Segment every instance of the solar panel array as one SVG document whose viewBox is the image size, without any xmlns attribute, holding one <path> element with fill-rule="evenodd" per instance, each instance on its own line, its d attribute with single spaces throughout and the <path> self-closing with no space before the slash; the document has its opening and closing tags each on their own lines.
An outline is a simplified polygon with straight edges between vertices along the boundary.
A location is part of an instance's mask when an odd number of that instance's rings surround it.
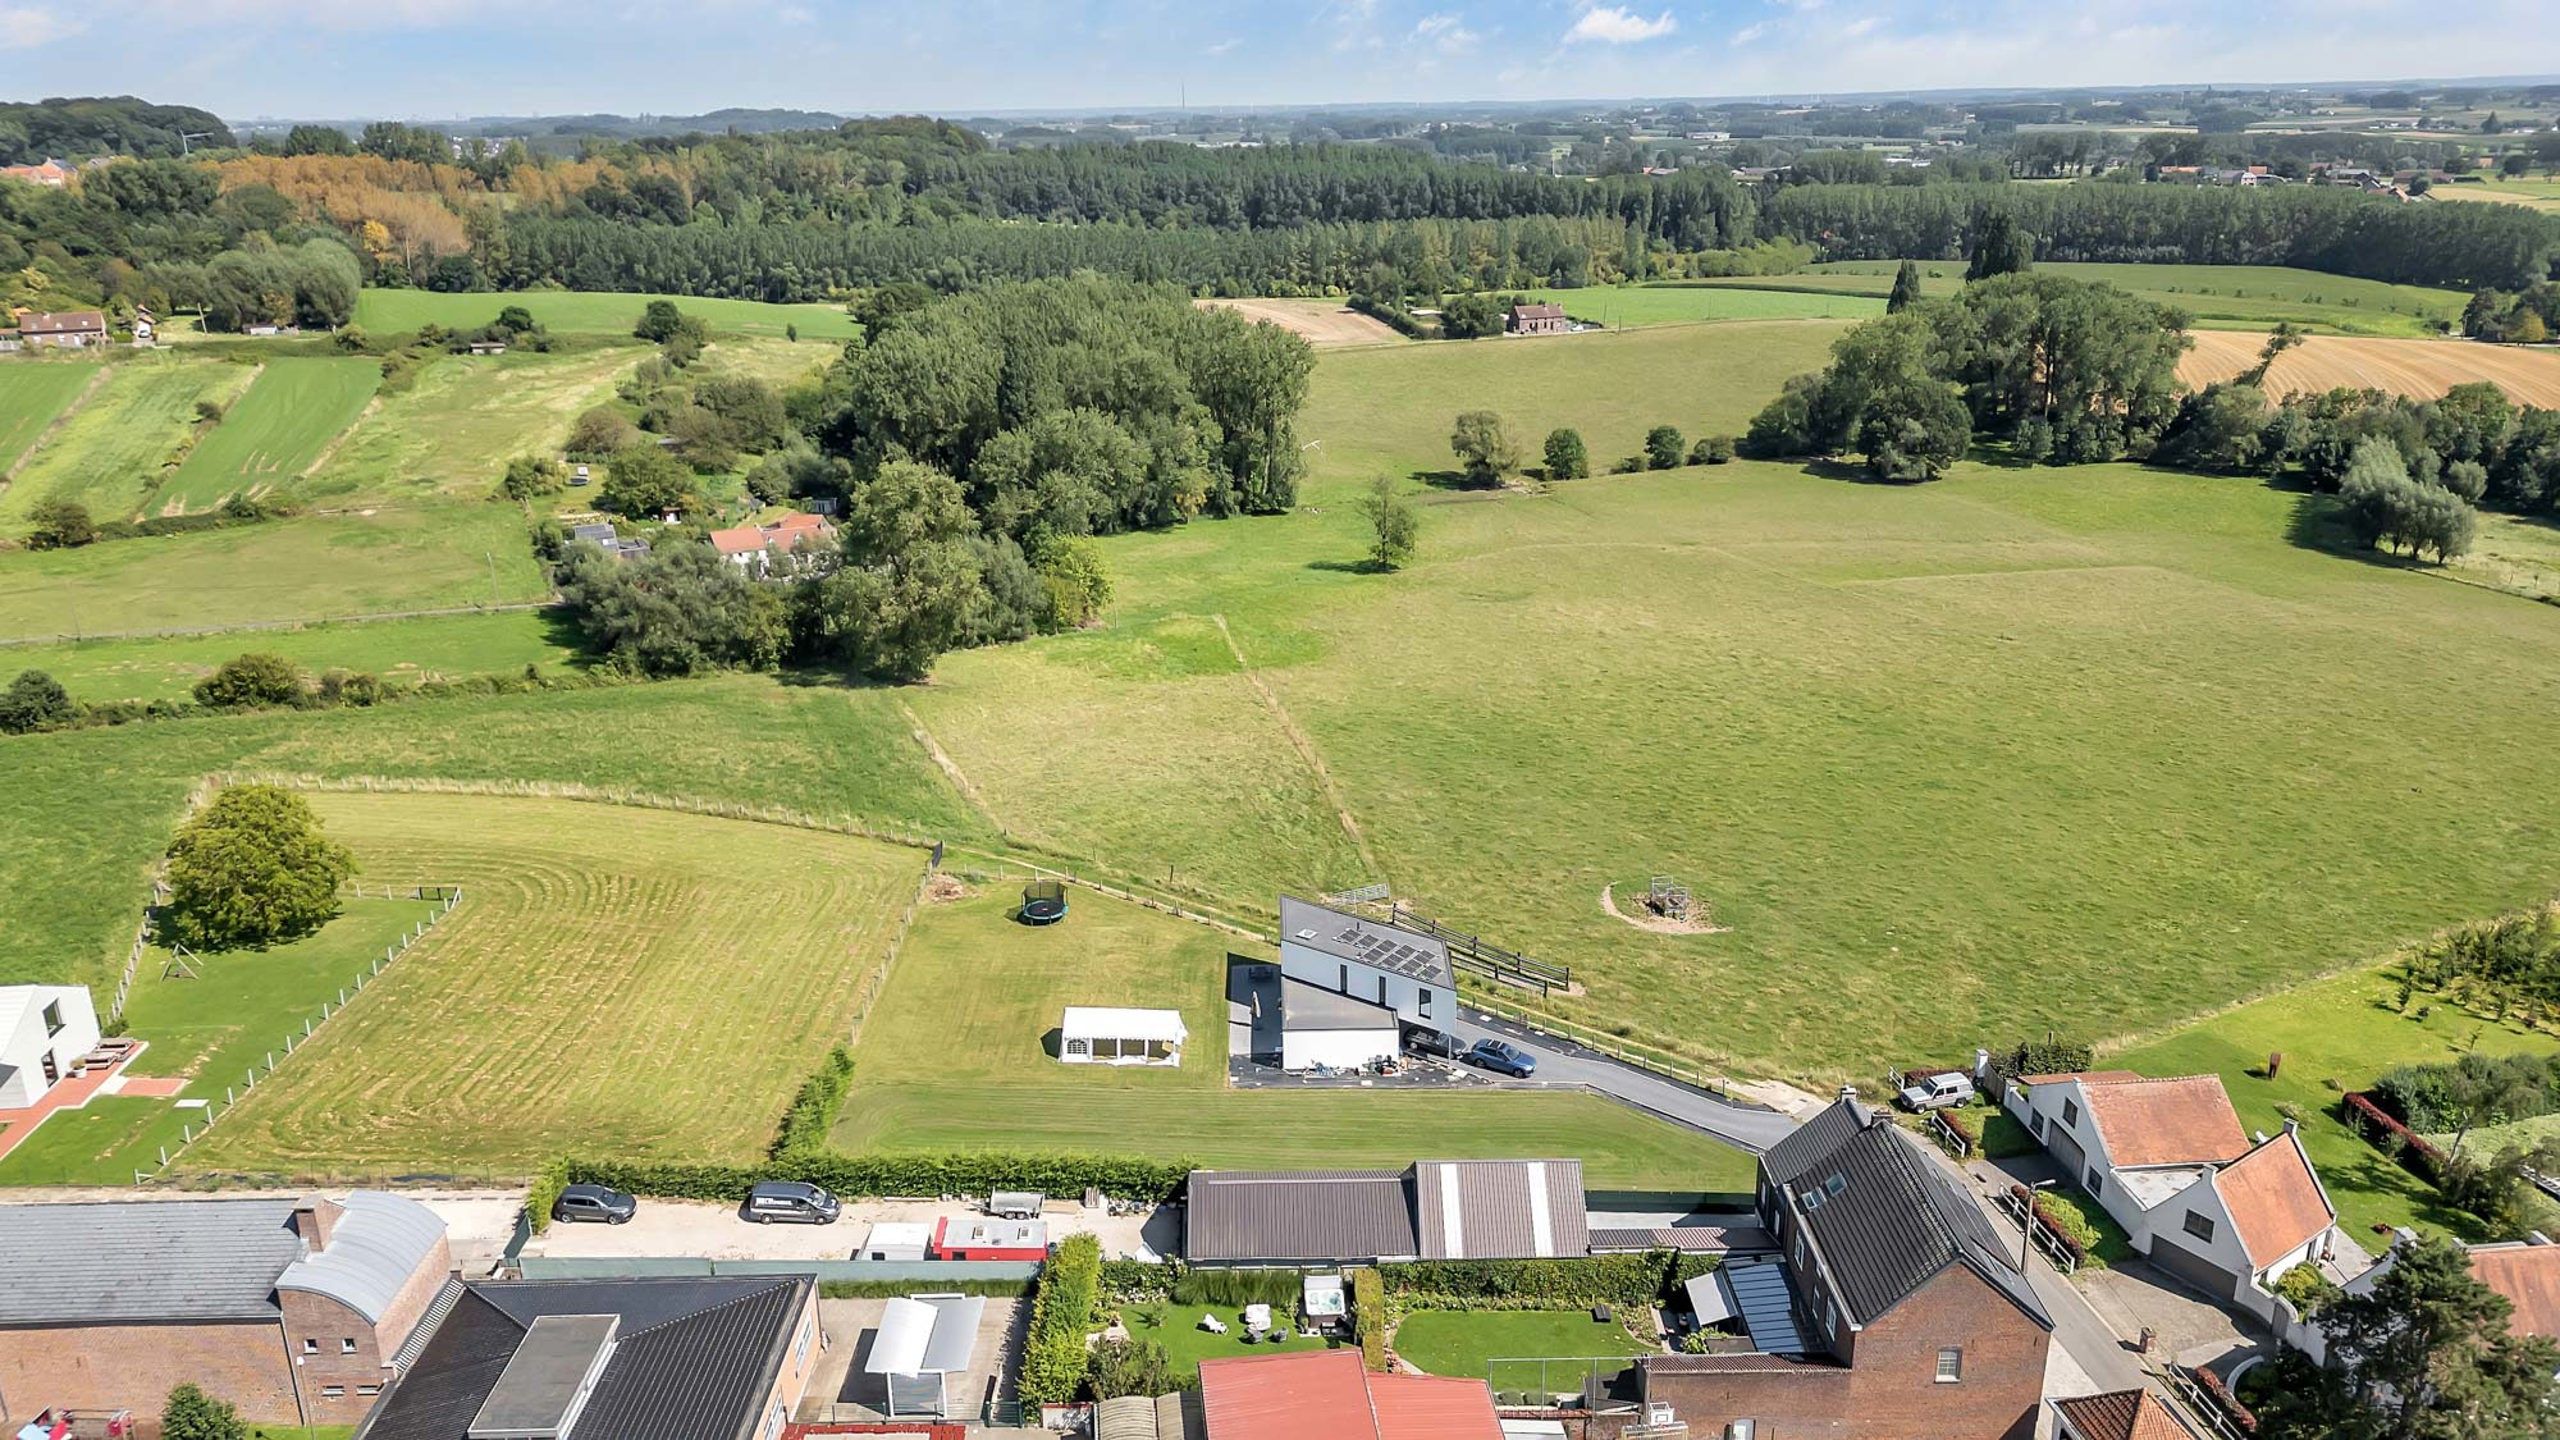
<svg viewBox="0 0 2560 1440">
<path fill-rule="evenodd" d="M 1406 976 L 1423 977 L 1438 973 L 1437 953 L 1425 948 L 1401 942 L 1382 932 L 1349 924 L 1336 937 L 1337 943 L 1347 946 L 1366 964 Z"/>
</svg>

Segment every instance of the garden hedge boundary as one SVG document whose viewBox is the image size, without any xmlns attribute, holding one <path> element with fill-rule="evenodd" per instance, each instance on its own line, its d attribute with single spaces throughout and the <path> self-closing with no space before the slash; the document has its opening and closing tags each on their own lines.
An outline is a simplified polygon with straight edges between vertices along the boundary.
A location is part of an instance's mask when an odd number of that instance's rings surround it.
<svg viewBox="0 0 2560 1440">
<path fill-rule="evenodd" d="M 1043 1268 L 1034 1295 L 1019 1373 L 1018 1396 L 1024 1410 L 1073 1401 L 1084 1380 L 1091 1359 L 1086 1342 L 1100 1303 L 1103 1265 L 1098 1237 L 1086 1232 L 1065 1237 Z"/>
<path fill-rule="evenodd" d="M 1382 1278 L 1375 1267 L 1365 1267 L 1349 1272 L 1351 1322 L 1361 1348 L 1364 1365 L 1369 1371 L 1383 1373 L 1386 1369 L 1387 1312 Z"/>
<path fill-rule="evenodd" d="M 1383 1295 L 1394 1297 L 1404 1308 L 1470 1309 L 1587 1308 L 1597 1305 L 1648 1306 L 1667 1298 L 1688 1280 L 1715 1268 L 1715 1258 L 1667 1250 L 1577 1258 L 1465 1261 L 1423 1261 L 1377 1266 Z"/>
<path fill-rule="evenodd" d="M 2444 1183 L 2443 1168 L 2446 1157 L 2436 1145 L 2396 1118 L 2364 1092 L 2350 1092 L 2343 1096 L 2342 1109 L 2348 1125 L 2361 1137 L 2391 1156 L 2394 1147 L 2383 1139 L 2377 1139 L 2375 1131 L 2398 1142 L 2395 1160 L 2419 1178 L 2441 1188 Z"/>
</svg>

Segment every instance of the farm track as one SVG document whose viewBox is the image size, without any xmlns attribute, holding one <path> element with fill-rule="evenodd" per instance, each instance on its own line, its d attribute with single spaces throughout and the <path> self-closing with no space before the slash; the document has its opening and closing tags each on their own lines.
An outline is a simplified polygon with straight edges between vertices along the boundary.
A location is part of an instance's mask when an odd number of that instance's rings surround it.
<svg viewBox="0 0 2560 1440">
<path fill-rule="evenodd" d="M 2279 357 L 2267 376 L 2266 389 L 2274 395 L 2325 391 L 2335 387 L 2372 388 L 2416 398 L 2436 398 L 2458 384 L 2485 381 L 2497 384 L 2514 402 L 2560 409 L 2560 351 L 2459 341 L 2360 337 L 2314 336 Z M 2266 336 L 2247 331 L 2195 331 L 2193 348 L 2179 361 L 2179 379 L 2195 387 L 2239 376 L 2255 366 Z"/>
<path fill-rule="evenodd" d="M 1234 637 L 1223 613 L 1210 617 L 1242 673 L 1308 767 L 1347 838 L 1370 875 L 1382 879 L 1387 873 L 1372 851 L 1345 798 L 1315 744 L 1278 697 L 1260 677 Z"/>
</svg>

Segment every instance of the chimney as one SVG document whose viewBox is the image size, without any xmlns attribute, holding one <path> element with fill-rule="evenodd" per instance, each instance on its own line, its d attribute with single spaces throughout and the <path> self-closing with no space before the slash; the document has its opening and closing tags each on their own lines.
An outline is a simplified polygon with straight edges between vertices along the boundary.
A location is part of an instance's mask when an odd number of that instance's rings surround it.
<svg viewBox="0 0 2560 1440">
<path fill-rule="evenodd" d="M 2284 1122 L 2283 1127 L 2284 1133 L 2290 1136 L 2297 1135 L 2300 1128 L 2300 1123 L 2298 1119 L 2287 1117 Z"/>
<path fill-rule="evenodd" d="M 324 1252 L 345 1212 L 341 1205 L 324 1197 L 312 1197 L 299 1202 L 292 1213 L 291 1225 L 294 1231 L 303 1241 L 308 1251 L 315 1255 Z"/>
</svg>

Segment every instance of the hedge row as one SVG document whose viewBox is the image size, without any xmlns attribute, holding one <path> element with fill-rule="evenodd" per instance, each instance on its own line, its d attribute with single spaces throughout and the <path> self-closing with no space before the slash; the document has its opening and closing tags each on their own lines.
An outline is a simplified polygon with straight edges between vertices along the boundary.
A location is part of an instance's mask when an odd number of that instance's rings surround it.
<svg viewBox="0 0 2560 1440">
<path fill-rule="evenodd" d="M 2442 1186 L 2445 1155 L 2435 1144 L 2410 1128 L 2362 1092 L 2350 1092 L 2343 1097 L 2343 1110 L 2349 1125 L 2363 1138 L 2390 1153 L 2393 1147 L 2375 1135 L 2377 1129 L 2385 1137 L 2398 1141 L 2396 1158 L 2403 1167 L 2430 1184 Z"/>
<path fill-rule="evenodd" d="M 562 1192 L 571 1181 L 572 1162 L 564 1158 L 556 1158 L 542 1165 L 531 1182 L 525 1204 L 531 1232 L 537 1235 L 544 1233 L 551 1222 L 553 1209 Z"/>
<path fill-rule="evenodd" d="M 1086 1342 L 1097 1314 L 1101 1293 L 1102 1262 L 1099 1238 L 1087 1232 L 1063 1238 L 1042 1270 L 1032 1306 L 1018 1379 L 1018 1396 L 1024 1410 L 1034 1412 L 1043 1404 L 1063 1404 L 1073 1400 L 1084 1380 L 1090 1358 Z"/>
<path fill-rule="evenodd" d="M 2038 1228 L 2067 1249 L 2079 1265 L 2089 1263 L 2096 1236 L 2077 1215 L 2057 1208 L 2048 1202 L 2044 1194 L 2013 1183 L 2011 1195 L 2030 1205 Z"/>
<path fill-rule="evenodd" d="M 911 1296 L 917 1292 L 919 1281 L 907 1280 L 825 1280 L 820 1282 L 819 1294 L 826 1299 L 863 1299 Z M 1019 1297 L 1032 1292 L 1035 1282 L 1027 1279 L 936 1279 L 931 1282 L 934 1292 L 993 1297 Z"/>
<path fill-rule="evenodd" d="M 210 706 L 191 700 L 159 699 L 146 702 L 132 699 L 81 703 L 70 719 L 36 728 L 51 731 L 110 727 L 145 721 L 178 720 L 286 710 L 324 710 L 373 707 L 410 701 L 604 689 L 652 682 L 650 678 L 601 666 L 588 670 L 486 674 L 405 684 L 380 683 L 378 676 L 358 690 L 352 673 L 329 672 L 292 704 L 269 706 Z"/>
<path fill-rule="evenodd" d="M 1346 301 L 1346 307 L 1377 320 L 1409 338 L 1420 339 L 1428 338 L 1428 331 L 1399 305 L 1382 304 L 1364 296 L 1355 296 Z"/>
<path fill-rule="evenodd" d="M 1640 1253 L 1553 1259 L 1412 1262 L 1379 1266 L 1384 1292 L 1412 1305 L 1428 1304 L 1434 1308 L 1500 1308 L 1471 1302 L 1543 1301 L 1557 1307 L 1585 1308 L 1599 1304 L 1646 1306 L 1668 1297 L 1689 1279 L 1714 1269 L 1714 1259 L 1664 1249 Z"/>
<path fill-rule="evenodd" d="M 789 1153 L 755 1166 L 573 1158 L 566 1162 L 569 1180 L 603 1184 L 638 1195 L 735 1203 L 743 1200 L 754 1183 L 772 1178 L 816 1183 L 843 1197 L 982 1195 L 998 1189 L 1029 1189 L 1051 1194 L 1078 1195 L 1091 1185 L 1114 1197 L 1161 1201 L 1179 1195 L 1190 1166 L 1117 1157 L 987 1152 L 939 1154 L 848 1155 L 825 1151 Z"/>
<path fill-rule="evenodd" d="M 825 1151 L 827 1138 L 847 1096 L 854 1071 L 854 1061 L 849 1051 L 841 1045 L 832 1048 L 817 1070 L 800 1088 L 784 1115 L 769 1153 L 776 1160 Z"/>
<path fill-rule="evenodd" d="M 1388 1326 L 1383 1281 L 1376 1268 L 1366 1267 L 1349 1272 L 1351 1323 L 1361 1347 L 1364 1365 L 1372 1372 L 1384 1372 L 1387 1368 L 1385 1350 Z"/>
</svg>

